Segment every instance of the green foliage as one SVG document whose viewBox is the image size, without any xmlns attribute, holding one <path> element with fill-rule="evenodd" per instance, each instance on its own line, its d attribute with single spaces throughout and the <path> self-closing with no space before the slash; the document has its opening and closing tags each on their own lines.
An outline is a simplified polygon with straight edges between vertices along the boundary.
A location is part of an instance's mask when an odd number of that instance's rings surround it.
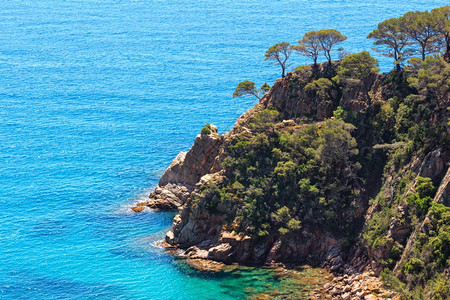
<svg viewBox="0 0 450 300">
<path fill-rule="evenodd" d="M 390 253 L 390 258 L 391 258 L 395 261 L 399 259 L 401 257 L 402 251 L 397 245 L 395 245 L 391 248 Z"/>
<path fill-rule="evenodd" d="M 201 130 L 201 134 L 204 135 L 204 134 L 208 135 L 212 133 L 211 129 L 211 125 L 210 124 L 206 124 Z"/>
<path fill-rule="evenodd" d="M 260 101 L 261 97 L 260 96 L 261 91 L 256 89 L 255 84 L 254 82 L 246 80 L 247 81 L 240 82 L 233 93 L 233 97 L 239 97 L 243 96 L 250 95 L 257 97 Z"/>
<path fill-rule="evenodd" d="M 227 180 L 225 186 L 239 182 L 243 187 L 234 190 L 235 196 L 242 201 L 238 216 L 242 216 L 244 221 L 241 230 L 264 234 L 267 229 L 261 230 L 261 224 L 271 224 L 270 228 L 276 229 L 284 235 L 299 229 L 305 217 L 310 222 L 328 224 L 332 230 L 346 231 L 353 218 L 343 217 L 344 208 L 350 208 L 356 196 L 354 192 L 359 180 L 356 174 L 359 168 L 356 158 L 357 153 L 356 142 L 351 133 L 354 127 L 339 120 L 329 120 L 319 128 L 315 125 L 306 125 L 292 132 L 286 131 L 281 133 L 274 130 L 273 123 L 279 115 L 274 111 L 266 110 L 260 112 L 253 120 L 250 127 L 256 130 L 252 137 L 236 139 L 226 146 L 226 157 L 223 161 Z"/>
<path fill-rule="evenodd" d="M 287 227 L 291 230 L 299 230 L 301 227 L 301 221 L 291 218 L 288 222 L 287 225 Z"/>
<path fill-rule="evenodd" d="M 279 232 L 284 235 L 288 233 L 292 230 L 299 230 L 301 227 L 301 222 L 293 218 L 292 219 L 291 213 L 289 208 L 285 206 L 284 206 L 271 214 L 272 218 L 280 225 Z"/>
<path fill-rule="evenodd" d="M 426 177 L 422 177 L 418 176 L 417 181 L 416 190 L 419 195 L 420 198 L 429 197 L 434 197 L 436 190 L 431 180 L 431 178 Z"/>
<path fill-rule="evenodd" d="M 294 46 L 294 50 L 298 51 L 300 54 L 309 57 L 313 60 L 313 64 L 317 66 L 317 60 L 321 50 L 322 50 L 321 43 L 319 36 L 316 31 L 310 31 L 306 33 L 305 34 L 302 39 L 298 41 L 299 45 L 298 46 Z"/>
<path fill-rule="evenodd" d="M 427 280 L 431 279 L 426 290 L 433 294 L 439 295 L 447 292 L 441 288 L 442 279 L 438 274 L 442 272 L 444 268 L 448 267 L 450 252 L 450 208 L 442 204 L 434 203 L 430 207 L 428 216 L 424 223 L 423 232 L 419 233 L 417 240 L 404 267 L 404 271 L 407 275 L 406 279 L 409 287 L 424 285 Z M 413 295 L 418 293 L 414 291 L 410 293 Z"/>
<path fill-rule="evenodd" d="M 400 18 L 392 18 L 379 23 L 377 29 L 371 32 L 368 37 L 374 39 L 374 45 L 387 49 L 381 54 L 393 58 L 399 72 L 401 68 L 400 64 L 408 57 L 415 53 L 420 53 L 421 60 L 425 60 L 428 54 L 436 54 L 443 50 L 445 59 L 449 62 L 450 56 L 450 6 L 446 6 L 434 9 L 430 12 L 426 11 L 425 12 L 415 11 L 406 13 Z M 379 49 L 374 49 L 377 51 L 384 51 Z"/>
<path fill-rule="evenodd" d="M 431 197 L 427 197 L 421 198 L 418 193 L 413 193 L 407 197 L 407 203 L 414 206 L 419 216 L 423 216 L 427 213 L 429 208 L 431 205 L 432 199 Z"/>
<path fill-rule="evenodd" d="M 443 300 L 450 299 L 450 287 L 447 277 L 446 279 L 443 275 L 439 275 L 429 282 L 429 289 L 431 296 L 432 294 L 432 299 L 439 300 Z"/>
<path fill-rule="evenodd" d="M 399 293 L 405 297 L 406 285 L 398 279 L 389 269 L 385 269 L 381 272 L 380 276 L 384 287 L 388 289 L 393 290 Z"/>
<path fill-rule="evenodd" d="M 421 271 L 424 267 L 424 262 L 421 260 L 417 258 L 412 258 L 408 260 L 404 268 L 404 272 L 407 274 L 415 273 Z"/>
<path fill-rule="evenodd" d="M 320 78 L 318 79 L 313 81 L 305 86 L 305 90 L 310 93 L 315 93 L 319 99 L 324 100 L 326 100 L 332 98 L 331 94 L 332 88 L 333 90 L 333 85 L 332 81 L 326 78 Z"/>
<path fill-rule="evenodd" d="M 416 192 L 408 196 L 406 200 L 408 204 L 413 206 L 417 212 L 418 215 L 422 217 L 425 216 L 432 203 L 433 197 L 435 193 L 436 189 L 433 184 L 430 178 L 425 178 L 418 176 L 417 182 L 415 190 Z"/>
<path fill-rule="evenodd" d="M 395 122 L 395 112 L 393 108 L 390 103 L 386 103 L 381 106 L 380 110 L 374 119 L 373 124 L 374 128 L 375 128 L 374 132 L 376 136 L 380 141 L 387 142 L 391 142 L 392 133 L 394 128 Z"/>
<path fill-rule="evenodd" d="M 295 68 L 296 73 L 297 73 L 303 77 L 306 78 L 310 78 L 312 74 L 312 69 L 310 65 L 302 65 Z"/>
<path fill-rule="evenodd" d="M 313 67 L 316 71 L 317 61 L 321 51 L 331 66 L 331 53 L 333 49 L 337 44 L 342 42 L 348 38 L 340 33 L 340 32 L 334 29 L 326 29 L 324 30 L 314 31 L 314 30 L 306 32 L 302 38 L 302 39 L 298 41 L 298 45 L 291 47 L 295 50 L 301 55 L 309 57 L 313 60 Z"/>
<path fill-rule="evenodd" d="M 364 230 L 363 237 L 369 247 L 381 246 L 381 242 L 384 238 L 384 236 L 387 232 L 392 218 L 394 214 L 393 210 L 388 206 L 384 206 L 380 212 L 373 215 L 373 216 L 367 223 Z"/>
<path fill-rule="evenodd" d="M 346 82 L 349 83 L 358 83 L 362 82 L 366 79 L 371 75 L 379 71 L 378 67 L 378 61 L 370 55 L 368 51 L 364 51 L 359 53 L 350 55 L 344 58 L 341 63 L 338 67 L 336 77 L 333 79 L 340 83 Z"/>
<path fill-rule="evenodd" d="M 435 49 L 433 45 L 435 39 L 438 35 L 438 23 L 434 15 L 427 11 L 423 12 L 417 11 L 409 12 L 404 15 L 400 18 L 400 22 L 402 29 L 414 43 L 416 43 L 419 47 L 418 51 L 420 52 L 422 60 L 425 60 L 426 55 L 434 51 Z"/>
<path fill-rule="evenodd" d="M 271 88 L 270 86 L 266 81 L 261 87 L 260 89 L 265 93 L 269 91 Z"/>
<path fill-rule="evenodd" d="M 254 82 L 246 80 L 247 81 L 240 82 L 233 93 L 233 97 L 250 96 L 254 96 L 260 100 L 261 100 L 261 93 L 265 94 L 269 91 L 271 87 L 266 82 L 261 86 L 260 90 L 257 90 Z"/>
<path fill-rule="evenodd" d="M 321 136 L 319 140 L 320 144 L 318 148 L 319 159 L 324 163 L 327 168 L 332 168 L 336 171 L 345 171 L 352 175 L 356 175 L 357 170 L 360 167 L 356 164 L 352 165 L 349 161 L 351 158 L 358 154 L 357 144 L 355 139 L 351 136 L 350 132 L 356 128 L 353 125 L 345 123 L 339 120 L 333 122 L 329 121 L 323 127 Z M 335 174 L 338 176 L 341 174 Z"/>
<path fill-rule="evenodd" d="M 344 121 L 347 118 L 348 114 L 349 113 L 340 106 L 338 106 L 334 112 L 333 110 L 333 116 L 335 119 Z"/>
<path fill-rule="evenodd" d="M 394 58 L 394 63 L 399 71 L 401 67 L 401 64 L 409 54 L 411 52 L 406 48 L 412 44 L 406 32 L 404 32 L 400 19 L 396 18 L 392 18 L 382 22 L 378 24 L 377 28 L 369 34 L 367 38 L 375 39 L 374 44 L 375 45 L 386 49 L 383 53 L 382 50 L 375 48 L 374 50 L 381 52 L 382 55 Z"/>
<path fill-rule="evenodd" d="M 274 129 L 273 128 L 274 124 L 278 118 L 279 114 L 280 113 L 276 110 L 270 109 L 264 109 L 255 116 L 250 125 L 253 128 L 257 130 L 264 130 L 268 128 Z"/>
<path fill-rule="evenodd" d="M 437 24 L 436 29 L 438 33 L 437 40 L 437 46 L 442 49 L 444 53 L 444 57 L 446 57 L 449 62 L 450 56 L 450 29 L 449 31 L 450 25 L 450 5 L 449 5 L 434 9 L 431 12 L 432 15 Z"/>
<path fill-rule="evenodd" d="M 316 35 L 320 45 L 320 49 L 322 50 L 324 55 L 327 59 L 329 63 L 330 66 L 331 62 L 331 53 L 333 50 L 334 46 L 346 40 L 347 38 L 348 37 L 344 36 L 338 31 L 334 29 L 323 29 L 325 30 L 320 30 L 315 33 L 315 35 Z"/>
<path fill-rule="evenodd" d="M 450 65 L 441 57 L 437 55 L 432 55 L 423 60 L 413 58 L 408 61 L 411 66 L 409 70 L 413 74 L 407 79 L 410 86 L 415 88 L 421 92 L 424 95 L 428 97 L 434 97 L 441 101 L 448 99 L 450 88 Z"/>
<path fill-rule="evenodd" d="M 282 42 L 276 44 L 272 46 L 266 51 L 265 56 L 265 60 L 270 60 L 274 62 L 276 64 L 281 66 L 282 70 L 282 77 L 286 76 L 285 75 L 285 71 L 287 67 L 287 62 L 291 55 L 293 50 L 292 46 L 288 43 L 286 42 Z"/>
</svg>

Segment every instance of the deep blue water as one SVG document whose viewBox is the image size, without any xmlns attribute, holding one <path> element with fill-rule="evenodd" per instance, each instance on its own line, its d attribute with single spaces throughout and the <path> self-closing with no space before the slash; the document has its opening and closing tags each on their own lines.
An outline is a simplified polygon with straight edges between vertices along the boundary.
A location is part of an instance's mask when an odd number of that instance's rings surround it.
<svg viewBox="0 0 450 300">
<path fill-rule="evenodd" d="M 152 244 L 163 236 L 171 222 L 172 214 L 148 212 L 141 214 L 131 214 L 129 207 L 156 185 L 160 175 L 179 151 L 186 151 L 205 123 L 217 124 L 221 133 L 230 130 L 239 115 L 256 103 L 252 98 L 233 99 L 231 95 L 238 82 L 249 79 L 260 85 L 265 81 L 272 83 L 280 74 L 279 68 L 263 61 L 265 49 L 280 41 L 295 43 L 309 29 L 336 28 L 349 37 L 343 46 L 354 53 L 373 47 L 365 37 L 382 20 L 413 10 L 424 10 L 448 4 L 446 0 L 374 1 L 288 1 L 237 1 L 231 0 L 201 1 L 25 0 L 0 0 L 0 298 L 13 299 L 45 298 L 160 299 L 230 299 L 243 297 L 242 288 L 254 285 L 258 288 L 269 279 L 260 274 L 242 273 L 223 277 L 203 276 L 189 271 Z M 384 72 L 392 67 L 391 61 L 381 58 L 380 63 Z M 309 61 L 296 56 L 291 68 Z"/>
</svg>

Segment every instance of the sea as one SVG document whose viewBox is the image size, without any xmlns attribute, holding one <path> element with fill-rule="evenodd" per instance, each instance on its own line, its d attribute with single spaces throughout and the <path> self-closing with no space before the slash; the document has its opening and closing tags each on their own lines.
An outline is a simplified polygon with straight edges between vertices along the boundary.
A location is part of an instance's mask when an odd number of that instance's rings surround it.
<svg viewBox="0 0 450 300">
<path fill-rule="evenodd" d="M 427 10 L 448 4 L 448 0 L 365 0 L 276 0 L 270 1 L 198 0 L 0 0 L 0 299 L 241 299 L 277 287 L 277 279 L 263 269 L 253 268 L 217 275 L 195 272 L 157 246 L 172 223 L 174 212 L 147 211 L 137 214 L 129 208 L 147 197 L 170 162 L 181 151 L 187 151 L 204 125 L 210 123 L 217 125 L 220 133 L 229 131 L 239 116 L 258 101 L 250 97 L 233 98 L 232 94 L 239 81 L 252 80 L 259 86 L 266 82 L 271 85 L 281 74 L 281 68 L 264 60 L 264 53 L 273 44 L 284 41 L 295 44 L 309 30 L 334 28 L 349 37 L 341 46 L 353 53 L 368 49 L 379 59 L 382 72 L 393 68 L 392 61 L 371 51 L 372 41 L 365 38 L 380 22 L 412 10 Z M 307 58 L 293 55 L 288 70 L 310 62 Z"/>
</svg>

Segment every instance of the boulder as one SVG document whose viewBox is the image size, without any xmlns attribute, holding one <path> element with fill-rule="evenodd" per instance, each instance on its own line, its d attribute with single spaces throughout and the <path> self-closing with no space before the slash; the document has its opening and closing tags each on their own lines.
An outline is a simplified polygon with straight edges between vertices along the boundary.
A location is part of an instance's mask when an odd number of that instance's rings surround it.
<svg viewBox="0 0 450 300">
<path fill-rule="evenodd" d="M 228 243 L 223 243 L 219 245 L 214 247 L 213 247 L 208 250 L 207 258 L 210 259 L 217 261 L 224 262 L 231 262 L 232 248 L 232 246 Z"/>
<path fill-rule="evenodd" d="M 137 212 L 135 213 L 141 212 L 145 210 L 145 206 L 136 206 L 131 208 L 133 212 Z"/>
<path fill-rule="evenodd" d="M 220 272 L 224 270 L 226 266 L 225 264 L 210 260 L 206 259 L 194 259 L 188 258 L 190 259 L 186 259 L 187 264 L 191 267 L 199 271 L 204 272 L 212 273 L 216 273 Z"/>
</svg>

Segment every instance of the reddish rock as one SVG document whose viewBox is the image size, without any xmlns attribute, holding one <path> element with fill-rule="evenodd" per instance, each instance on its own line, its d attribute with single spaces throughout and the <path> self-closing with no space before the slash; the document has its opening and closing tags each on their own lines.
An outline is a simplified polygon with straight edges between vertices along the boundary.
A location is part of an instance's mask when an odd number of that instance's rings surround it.
<svg viewBox="0 0 450 300">
<path fill-rule="evenodd" d="M 141 212 L 145 210 L 145 206 L 137 206 L 130 208 L 133 210 L 131 211 L 137 212 L 135 213 Z"/>
</svg>

